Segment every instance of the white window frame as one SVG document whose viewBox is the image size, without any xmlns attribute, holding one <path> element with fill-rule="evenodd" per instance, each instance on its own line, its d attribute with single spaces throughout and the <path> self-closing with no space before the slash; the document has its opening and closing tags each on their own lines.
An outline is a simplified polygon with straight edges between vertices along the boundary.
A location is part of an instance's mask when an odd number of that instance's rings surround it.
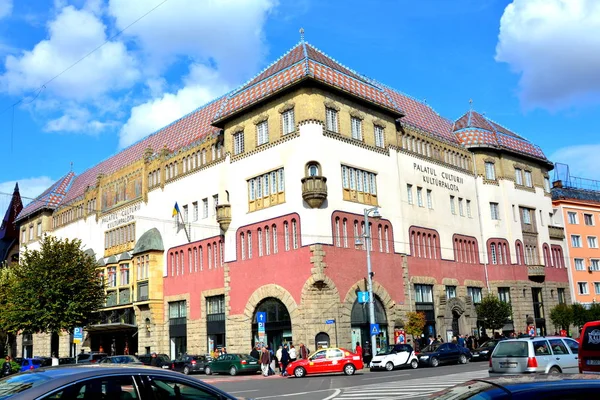
<svg viewBox="0 0 600 400">
<path fill-rule="evenodd" d="M 534 186 L 533 185 L 532 172 L 530 171 L 525 170 L 524 173 L 525 181 L 525 185 L 530 188 Z"/>
<path fill-rule="evenodd" d="M 582 245 L 581 236 L 579 235 L 571 235 L 571 246 L 574 248 L 580 248 L 584 247 Z"/>
<path fill-rule="evenodd" d="M 268 121 L 266 120 L 256 124 L 257 140 L 257 145 L 259 146 L 265 144 L 269 142 Z"/>
<path fill-rule="evenodd" d="M 351 117 L 351 137 L 356 140 L 363 140 L 362 137 L 362 120 L 356 117 Z"/>
<path fill-rule="evenodd" d="M 578 213 L 569 211 L 568 213 L 567 211 L 568 220 L 569 224 L 578 224 Z"/>
<path fill-rule="evenodd" d="M 374 136 L 375 146 L 383 148 L 384 146 L 384 128 L 380 126 L 376 125 L 374 125 Z"/>
<path fill-rule="evenodd" d="M 202 204 L 203 208 L 202 213 L 202 218 L 208 218 L 208 213 L 209 208 L 208 203 L 208 198 L 204 198 L 203 200 L 202 198 Z"/>
<path fill-rule="evenodd" d="M 594 249 L 598 248 L 598 241 L 596 236 L 589 236 L 587 237 L 588 247 L 590 248 L 594 248 Z"/>
<path fill-rule="evenodd" d="M 467 216 L 470 218 L 472 218 L 471 204 L 471 200 L 467 199 L 466 202 Z"/>
<path fill-rule="evenodd" d="M 407 201 L 410 205 L 414 204 L 413 194 L 412 191 L 412 187 L 414 187 L 410 184 L 407 184 Z"/>
<path fill-rule="evenodd" d="M 546 193 L 550 193 L 551 192 L 550 179 L 548 177 L 544 177 L 544 188 Z"/>
<path fill-rule="evenodd" d="M 600 282 L 594 282 L 595 293 L 598 295 L 599 293 L 600 295 Z"/>
<path fill-rule="evenodd" d="M 578 294 L 583 295 L 589 295 L 589 293 L 588 282 L 577 282 L 578 292 Z"/>
<path fill-rule="evenodd" d="M 458 201 L 459 215 L 461 216 L 465 216 L 464 215 L 463 198 L 460 198 L 459 196 Z"/>
<path fill-rule="evenodd" d="M 584 213 L 584 224 L 587 226 L 594 226 L 595 224 L 594 219 L 594 215 L 589 213 Z M 591 223 L 589 224 L 587 223 L 588 221 L 586 217 L 589 217 Z"/>
<path fill-rule="evenodd" d="M 433 209 L 432 191 L 431 189 L 427 189 L 426 192 L 426 196 L 428 209 Z"/>
<path fill-rule="evenodd" d="M 326 107 L 326 129 L 332 132 L 338 133 L 338 111 L 332 108 Z"/>
<path fill-rule="evenodd" d="M 495 165 L 493 162 L 485 162 L 485 178 L 488 180 L 496 180 Z"/>
<path fill-rule="evenodd" d="M 590 270 L 593 271 L 600 271 L 600 260 L 598 259 L 590 259 Z"/>
<path fill-rule="evenodd" d="M 518 185 L 523 185 L 523 178 L 522 169 L 518 168 L 515 168 L 515 183 Z"/>
<path fill-rule="evenodd" d="M 416 194 L 417 192 L 417 204 L 419 207 L 423 207 L 424 205 L 423 200 L 423 196 L 422 191 L 423 193 L 423 188 L 421 187 L 417 187 Z"/>
<path fill-rule="evenodd" d="M 574 266 L 576 271 L 583 271 L 585 270 L 584 259 L 578 258 L 574 258 Z"/>
<path fill-rule="evenodd" d="M 490 202 L 490 207 L 491 219 L 494 220 L 500 220 L 500 216 L 499 203 L 494 202 Z"/>
<path fill-rule="evenodd" d="M 450 207 L 452 215 L 456 215 L 456 211 L 455 196 L 451 195 L 450 196 Z"/>
<path fill-rule="evenodd" d="M 531 210 L 527 208 L 523 208 L 521 209 L 522 211 L 523 223 L 528 224 L 526 225 L 531 225 L 532 222 L 531 217 Z"/>
<path fill-rule="evenodd" d="M 197 201 L 192 203 L 193 207 L 193 221 L 198 221 L 199 216 L 199 212 L 198 203 Z"/>
<path fill-rule="evenodd" d="M 294 109 L 292 108 L 282 113 L 281 117 L 282 119 L 282 125 L 283 135 L 286 135 L 295 131 L 295 120 Z"/>
<path fill-rule="evenodd" d="M 244 131 L 236 133 L 233 136 L 234 150 L 234 155 L 236 155 L 240 154 L 244 152 Z M 205 162 L 205 154 L 203 154 L 203 165 Z"/>
</svg>

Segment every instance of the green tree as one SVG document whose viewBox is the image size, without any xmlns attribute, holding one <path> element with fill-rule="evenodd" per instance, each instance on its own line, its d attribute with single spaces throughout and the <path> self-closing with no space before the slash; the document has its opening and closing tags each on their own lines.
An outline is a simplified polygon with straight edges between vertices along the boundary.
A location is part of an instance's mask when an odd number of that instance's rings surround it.
<svg viewBox="0 0 600 400">
<path fill-rule="evenodd" d="M 492 294 L 489 294 L 483 298 L 481 303 L 476 306 L 477 318 L 484 321 L 486 328 L 494 330 L 501 329 L 511 316 L 512 312 L 510 304 L 500 301 L 497 297 Z"/>
<path fill-rule="evenodd" d="M 5 297 L 0 302 L 5 301 L 0 306 L 0 329 L 10 333 L 21 331 L 36 333 L 57 333 L 64 330 L 71 332 L 76 326 L 84 326 L 93 321 L 93 312 L 102 307 L 105 299 L 104 287 L 97 273 L 95 260 L 81 250 L 81 240 L 58 239 L 51 236 L 46 236 L 40 241 L 40 250 L 25 250 L 21 255 L 21 264 L 11 269 L 11 276 L 7 278 L 9 284 L 0 289 L 6 289 Z"/>
<path fill-rule="evenodd" d="M 556 306 L 550 311 L 550 318 L 553 324 L 560 329 L 564 329 L 569 330 L 569 326 L 573 323 L 573 311 L 572 307 L 568 305 L 563 303 Z"/>
<path fill-rule="evenodd" d="M 420 336 L 423 332 L 426 323 L 425 314 L 422 312 L 408 312 L 407 315 L 407 322 L 405 325 L 405 333 L 410 334 L 413 338 Z"/>
<path fill-rule="evenodd" d="M 590 305 L 590 306 L 587 313 L 588 321 L 585 322 L 600 320 L 600 304 L 595 302 Z"/>
<path fill-rule="evenodd" d="M 588 311 L 582 304 L 578 303 L 573 303 L 571 307 L 573 312 L 573 321 L 572 321 L 574 325 L 581 329 L 585 323 L 590 320 Z"/>
</svg>

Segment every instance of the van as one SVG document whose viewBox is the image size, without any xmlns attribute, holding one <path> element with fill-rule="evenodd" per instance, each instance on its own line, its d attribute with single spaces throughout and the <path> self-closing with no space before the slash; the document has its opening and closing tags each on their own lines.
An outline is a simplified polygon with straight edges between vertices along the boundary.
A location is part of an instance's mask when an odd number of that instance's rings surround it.
<svg viewBox="0 0 600 400">
<path fill-rule="evenodd" d="M 594 321 L 588 322 L 583 326 L 579 340 L 580 345 L 579 350 L 579 372 L 583 373 L 600 374 L 600 321 Z"/>
</svg>

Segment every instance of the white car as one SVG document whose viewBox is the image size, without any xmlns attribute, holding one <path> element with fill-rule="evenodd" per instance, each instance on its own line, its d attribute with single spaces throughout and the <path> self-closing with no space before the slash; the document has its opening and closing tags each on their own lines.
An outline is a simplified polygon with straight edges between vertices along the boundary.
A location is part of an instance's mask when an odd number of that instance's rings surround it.
<svg viewBox="0 0 600 400">
<path fill-rule="evenodd" d="M 382 369 L 389 371 L 402 367 L 409 367 L 416 369 L 419 364 L 419 360 L 411 346 L 406 344 L 398 344 L 389 347 L 388 351 L 383 351 L 374 356 L 370 364 L 371 371 Z"/>
</svg>

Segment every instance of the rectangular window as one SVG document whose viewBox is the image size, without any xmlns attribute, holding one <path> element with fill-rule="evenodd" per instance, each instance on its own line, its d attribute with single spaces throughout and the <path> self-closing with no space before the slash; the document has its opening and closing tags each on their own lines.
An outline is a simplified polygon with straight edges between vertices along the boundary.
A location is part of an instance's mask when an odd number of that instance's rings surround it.
<svg viewBox="0 0 600 400">
<path fill-rule="evenodd" d="M 184 205 L 183 208 L 183 217 L 184 223 L 188 223 L 189 214 L 188 205 Z"/>
<path fill-rule="evenodd" d="M 169 302 L 169 320 L 173 320 L 184 319 L 187 317 L 187 312 L 186 301 L 185 300 L 181 301 Z M 185 323 L 185 321 L 178 321 L 181 322 Z"/>
<path fill-rule="evenodd" d="M 456 209 L 455 200 L 455 196 L 450 195 L 450 205 L 451 213 L 454 215 L 456 215 Z"/>
<path fill-rule="evenodd" d="M 213 205 L 212 214 L 213 216 L 216 215 L 216 209 L 219 203 L 218 196 L 218 194 L 214 194 L 216 195 L 213 195 Z"/>
<path fill-rule="evenodd" d="M 415 298 L 417 303 L 433 303 L 433 287 L 430 285 L 425 285 L 415 284 Z"/>
<path fill-rule="evenodd" d="M 511 300 L 510 299 L 510 288 L 508 287 L 500 287 L 499 286 L 498 291 L 499 300 L 505 303 L 506 303 L 510 304 Z"/>
<path fill-rule="evenodd" d="M 550 181 L 548 177 L 544 177 L 544 188 L 546 193 L 550 193 L 551 192 Z"/>
<path fill-rule="evenodd" d="M 594 284 L 595 290 L 595 294 L 600 294 L 600 282 L 595 282 Z"/>
<path fill-rule="evenodd" d="M 582 259 L 576 258 L 574 259 L 575 269 L 579 271 L 584 271 L 585 269 L 584 264 L 584 260 Z"/>
<path fill-rule="evenodd" d="M 515 168 L 515 183 L 518 185 L 523 185 L 523 179 L 522 170 L 519 168 Z"/>
<path fill-rule="evenodd" d="M 108 279 L 107 286 L 111 288 L 114 287 L 116 287 L 117 283 L 116 271 L 116 267 L 108 267 L 107 269 L 108 275 Z"/>
<path fill-rule="evenodd" d="M 593 271 L 600 271 L 600 260 L 596 259 L 591 259 L 590 262 L 590 270 Z"/>
<path fill-rule="evenodd" d="M 532 175 L 531 171 L 525 171 L 524 176 L 525 174 L 525 183 L 527 187 L 533 187 L 532 176 Z"/>
<path fill-rule="evenodd" d="M 459 214 L 460 216 L 464 216 L 463 200 L 462 198 L 458 198 Z"/>
<path fill-rule="evenodd" d="M 362 140 L 362 122 L 359 118 L 353 117 L 351 117 L 351 132 L 352 138 L 358 140 Z"/>
<path fill-rule="evenodd" d="M 472 216 L 471 206 L 471 202 L 470 200 L 466 200 L 467 215 L 470 219 Z"/>
<path fill-rule="evenodd" d="M 523 223 L 526 224 L 530 225 L 531 223 L 531 210 L 530 210 L 526 208 L 522 208 L 522 213 Z"/>
<path fill-rule="evenodd" d="M 199 215 L 199 213 L 198 202 L 194 202 L 192 203 L 193 209 L 193 221 L 198 221 Z"/>
<path fill-rule="evenodd" d="M 240 154 L 244 152 L 244 132 L 239 132 L 233 135 L 234 149 L 234 155 L 236 155 Z"/>
<path fill-rule="evenodd" d="M 576 248 L 580 248 L 582 247 L 581 236 L 579 235 L 571 235 L 571 239 L 572 247 Z"/>
<path fill-rule="evenodd" d="M 588 236 L 587 239 L 588 243 L 588 247 L 591 248 L 598 248 L 597 236 Z"/>
<path fill-rule="evenodd" d="M 22 231 L 22 236 L 21 240 L 23 244 L 24 243 L 27 241 L 27 234 L 25 229 L 23 230 Z"/>
<path fill-rule="evenodd" d="M 375 145 L 378 147 L 384 147 L 384 130 L 382 127 L 375 125 L 374 128 L 374 133 Z"/>
<path fill-rule="evenodd" d="M 577 212 L 568 212 L 568 218 L 569 224 L 578 224 Z"/>
<path fill-rule="evenodd" d="M 283 203 L 285 199 L 283 195 L 285 187 L 284 178 L 284 169 L 282 168 L 272 171 L 248 180 L 249 205 L 250 211 L 254 211 L 260 209 Z M 218 196 L 216 197 L 216 201 L 218 201 Z"/>
<path fill-rule="evenodd" d="M 129 285 L 129 265 L 130 264 L 126 263 L 120 266 L 120 285 Z"/>
<path fill-rule="evenodd" d="M 590 294 L 589 293 L 588 286 L 587 282 L 578 282 L 578 286 L 579 294 L 584 295 Z"/>
<path fill-rule="evenodd" d="M 343 199 L 349 201 L 354 201 L 367 204 L 376 205 L 377 201 L 376 174 L 374 173 L 342 165 L 341 165 L 343 180 Z M 348 182 L 346 185 L 346 178 Z"/>
<path fill-rule="evenodd" d="M 565 304 L 566 302 L 565 288 L 558 288 L 557 291 L 558 299 L 558 303 L 561 304 Z"/>
<path fill-rule="evenodd" d="M 499 205 L 498 203 L 490 202 L 490 207 L 491 219 L 494 220 L 500 220 L 499 209 Z"/>
<path fill-rule="evenodd" d="M 448 299 L 455 298 L 456 296 L 456 286 L 446 286 L 446 298 Z"/>
<path fill-rule="evenodd" d="M 419 207 L 423 207 L 423 198 L 422 189 L 421 187 L 417 187 L 416 194 L 417 192 L 417 203 Z"/>
<path fill-rule="evenodd" d="M 593 226 L 594 224 L 593 215 L 591 214 L 584 214 L 584 221 L 585 225 L 589 226 Z"/>
<path fill-rule="evenodd" d="M 332 132 L 338 132 L 338 111 L 334 109 L 326 107 L 326 129 Z"/>
<path fill-rule="evenodd" d="M 285 135 L 291 133 L 295 131 L 295 124 L 294 109 L 290 109 L 282 113 L 282 125 L 283 135 Z"/>
<path fill-rule="evenodd" d="M 209 210 L 208 202 L 208 198 L 204 198 L 203 200 L 202 198 L 202 205 L 203 209 L 202 214 L 202 218 L 207 218 L 208 216 L 208 208 Z"/>
<path fill-rule="evenodd" d="M 433 209 L 432 194 L 432 190 L 428 189 L 427 190 L 426 194 L 427 198 L 427 205 L 429 209 Z"/>
<path fill-rule="evenodd" d="M 34 230 L 33 226 L 30 226 L 29 229 L 29 240 L 33 240 L 34 236 Z"/>
<path fill-rule="evenodd" d="M 412 186 L 411 184 L 407 184 L 407 200 L 408 204 L 413 204 L 413 199 Z"/>
<path fill-rule="evenodd" d="M 268 135 L 268 122 L 266 121 L 262 121 L 264 122 L 261 122 L 256 125 L 257 137 L 257 145 L 262 145 L 268 143 L 269 140 Z"/>
<path fill-rule="evenodd" d="M 224 295 L 220 295 L 216 296 L 206 297 L 206 311 L 207 315 L 212 315 L 225 314 L 225 302 Z M 210 317 L 209 320 L 213 320 Z"/>
<path fill-rule="evenodd" d="M 37 237 L 41 237 L 42 233 L 42 224 L 43 223 L 39 222 L 37 224 Z"/>
<path fill-rule="evenodd" d="M 482 299 L 482 289 L 478 287 L 468 287 L 467 290 L 467 294 L 472 297 L 473 301 L 474 304 L 478 304 L 481 303 Z"/>
<path fill-rule="evenodd" d="M 485 176 L 487 180 L 496 180 L 495 167 L 494 163 L 492 162 L 485 162 Z"/>
</svg>

